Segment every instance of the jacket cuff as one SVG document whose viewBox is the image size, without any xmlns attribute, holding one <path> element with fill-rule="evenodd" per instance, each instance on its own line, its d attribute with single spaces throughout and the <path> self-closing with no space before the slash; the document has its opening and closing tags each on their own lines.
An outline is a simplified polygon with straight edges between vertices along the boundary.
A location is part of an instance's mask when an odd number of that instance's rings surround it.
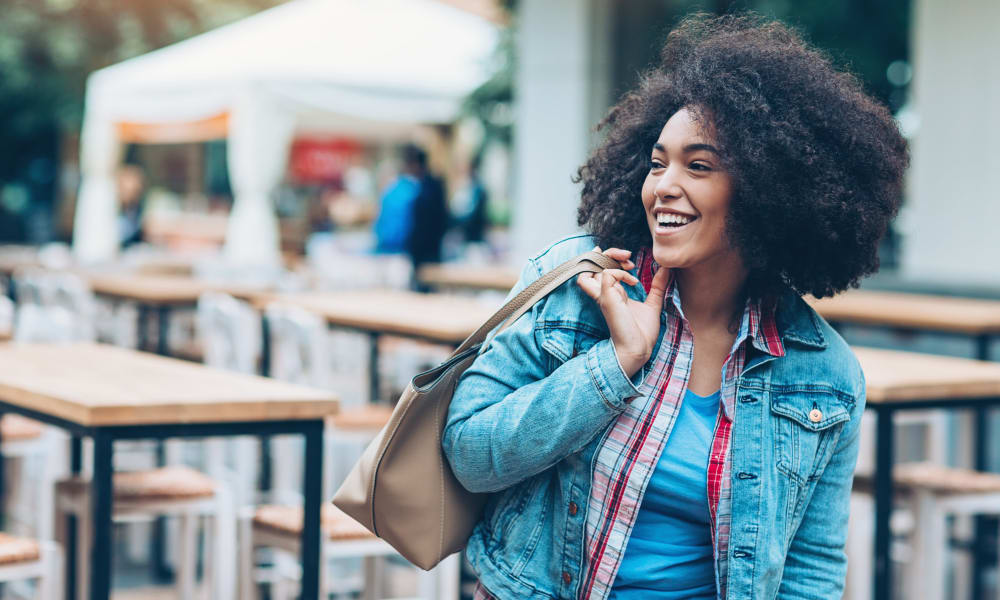
<svg viewBox="0 0 1000 600">
<path fill-rule="evenodd" d="M 617 410 L 624 410 L 626 401 L 641 395 L 639 391 L 626 375 L 618 360 L 614 347 L 610 339 L 599 341 L 587 351 L 587 365 L 591 378 L 605 403 Z"/>
</svg>

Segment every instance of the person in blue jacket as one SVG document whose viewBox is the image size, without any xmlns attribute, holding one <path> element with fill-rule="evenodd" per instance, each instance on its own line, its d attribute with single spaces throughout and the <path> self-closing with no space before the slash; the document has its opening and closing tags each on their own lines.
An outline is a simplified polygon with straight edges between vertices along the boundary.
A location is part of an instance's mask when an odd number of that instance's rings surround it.
<svg viewBox="0 0 1000 600">
<path fill-rule="evenodd" d="M 855 285 L 878 267 L 877 247 L 899 205 L 908 149 L 889 111 L 864 93 L 861 84 L 781 23 L 745 16 L 688 18 L 669 34 L 658 64 L 612 109 L 602 124 L 607 134 L 578 173 L 583 186 L 577 221 L 586 231 L 559 240 L 527 261 L 513 295 L 567 259 L 594 248 L 619 261 L 622 267 L 584 276 L 556 290 L 487 342 L 457 385 L 444 426 L 443 449 L 458 480 L 471 491 L 491 494 L 468 544 L 467 555 L 479 578 L 476 597 L 506 600 L 641 600 L 778 598 L 831 599 L 842 597 L 848 508 L 865 398 L 864 374 L 846 342 L 802 300 L 802 295 L 829 296 Z"/>
</svg>

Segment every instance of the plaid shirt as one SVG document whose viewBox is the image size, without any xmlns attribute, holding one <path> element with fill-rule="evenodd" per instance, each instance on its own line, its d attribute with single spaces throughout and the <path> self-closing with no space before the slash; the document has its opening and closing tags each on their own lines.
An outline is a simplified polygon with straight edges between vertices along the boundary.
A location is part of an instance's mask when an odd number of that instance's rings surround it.
<svg viewBox="0 0 1000 600">
<path fill-rule="evenodd" d="M 674 423 L 687 387 L 693 358 L 693 336 L 681 309 L 679 291 L 671 280 L 665 296 L 666 328 L 656 356 L 639 389 L 641 394 L 632 400 L 611 427 L 597 452 L 586 522 L 585 556 L 579 600 L 603 600 L 609 596 L 646 488 Z M 707 473 L 708 502 L 712 532 L 718 598 L 726 598 L 728 544 L 730 529 L 730 435 L 735 406 L 737 380 L 746 361 L 748 345 L 773 356 L 784 356 L 784 351 L 774 318 L 774 307 L 748 302 L 730 353 L 722 366 L 721 407 L 712 443 Z M 648 250 L 637 255 L 639 278 L 648 293 L 657 266 Z M 496 600 L 484 587 L 478 584 L 474 600 Z"/>
</svg>

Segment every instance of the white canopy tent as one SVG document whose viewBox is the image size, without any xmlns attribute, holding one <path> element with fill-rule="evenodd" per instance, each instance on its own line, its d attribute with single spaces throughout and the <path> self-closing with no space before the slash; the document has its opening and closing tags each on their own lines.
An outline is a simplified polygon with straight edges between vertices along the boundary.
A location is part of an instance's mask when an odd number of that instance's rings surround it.
<svg viewBox="0 0 1000 600">
<path fill-rule="evenodd" d="M 74 251 L 81 262 L 111 259 L 117 250 L 115 173 L 123 142 L 144 139 L 165 142 L 195 141 L 223 135 L 227 138 L 229 173 L 235 196 L 224 249 L 228 260 L 241 264 L 276 265 L 280 259 L 276 221 L 270 197 L 284 174 L 290 142 L 298 130 L 334 131 L 364 138 L 388 138 L 408 136 L 414 124 L 445 123 L 455 120 L 461 100 L 488 76 L 488 63 L 498 36 L 494 23 L 436 0 L 295 0 L 182 42 L 94 72 L 88 80 L 81 146 L 82 181 L 74 223 Z"/>
</svg>

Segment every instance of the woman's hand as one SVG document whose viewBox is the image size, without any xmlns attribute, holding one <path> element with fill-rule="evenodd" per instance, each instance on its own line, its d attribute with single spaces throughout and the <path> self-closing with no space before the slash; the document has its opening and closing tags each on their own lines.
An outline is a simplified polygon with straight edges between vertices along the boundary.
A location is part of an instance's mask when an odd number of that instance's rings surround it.
<svg viewBox="0 0 1000 600">
<path fill-rule="evenodd" d="M 638 279 L 623 269 L 606 269 L 601 274 L 585 273 L 578 276 L 577 283 L 583 291 L 597 302 L 608 325 L 618 359 L 627 376 L 632 377 L 650 357 L 659 333 L 661 311 L 669 276 L 669 268 L 659 268 L 654 276 L 651 289 L 644 303 L 629 299 L 622 285 L 623 280 L 628 285 L 638 284 Z M 620 262 L 625 269 L 635 268 L 630 258 L 631 252 L 611 247 L 601 253 Z M 595 247 L 594 251 L 601 252 L 600 247 Z"/>
</svg>

